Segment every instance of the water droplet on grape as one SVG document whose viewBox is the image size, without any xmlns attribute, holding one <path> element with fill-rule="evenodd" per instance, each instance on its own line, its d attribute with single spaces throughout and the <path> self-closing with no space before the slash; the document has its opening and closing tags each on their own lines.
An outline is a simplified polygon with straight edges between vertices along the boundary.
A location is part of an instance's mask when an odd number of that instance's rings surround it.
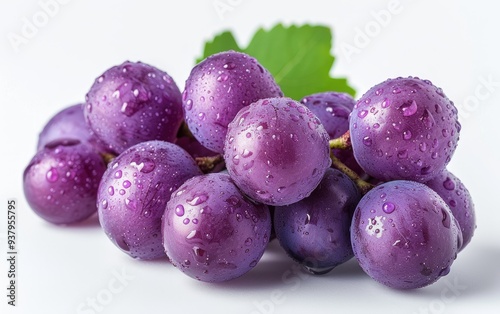
<svg viewBox="0 0 500 314">
<path fill-rule="evenodd" d="M 235 68 L 236 67 L 235 63 L 231 62 L 227 62 L 227 63 L 223 65 L 223 68 L 229 70 L 231 70 Z"/>
<path fill-rule="evenodd" d="M 183 221 L 184 226 L 185 225 L 189 224 L 190 220 L 189 218 L 185 218 Z"/>
<path fill-rule="evenodd" d="M 196 196 L 192 199 L 187 201 L 188 204 L 192 206 L 196 206 L 205 203 L 208 199 L 209 198 L 208 195 L 204 194 L 201 194 Z"/>
<path fill-rule="evenodd" d="M 443 187 L 446 189 L 451 191 L 455 189 L 455 187 L 456 187 L 454 182 L 451 178 L 447 177 L 443 183 Z"/>
<path fill-rule="evenodd" d="M 252 168 L 254 165 L 254 160 L 252 160 L 249 162 L 244 164 L 243 167 L 244 170 L 248 170 Z"/>
<path fill-rule="evenodd" d="M 122 185 L 123 185 L 124 188 L 130 188 L 131 184 L 132 185 L 130 181 L 129 180 L 125 180 Z"/>
<path fill-rule="evenodd" d="M 136 211 L 137 207 L 136 201 L 128 198 L 126 198 L 125 201 L 125 205 L 128 209 Z"/>
<path fill-rule="evenodd" d="M 247 158 L 253 155 L 253 152 L 249 151 L 248 149 L 244 149 L 243 153 L 241 155 L 243 158 Z"/>
<path fill-rule="evenodd" d="M 450 271 L 450 267 L 448 266 L 444 268 L 440 271 L 439 275 L 440 277 L 448 275 Z"/>
<path fill-rule="evenodd" d="M 46 179 L 47 181 L 52 183 L 57 181 L 59 177 L 59 176 L 58 172 L 56 168 L 51 167 L 47 173 L 46 174 Z"/>
<path fill-rule="evenodd" d="M 387 202 L 383 204 L 382 208 L 385 213 L 389 214 L 393 212 L 394 212 L 395 208 L 396 208 L 395 204 L 394 204 L 390 202 Z"/>
<path fill-rule="evenodd" d="M 236 165 L 238 165 L 240 161 L 240 157 L 239 155 L 235 155 L 232 159 L 233 163 Z"/>
<path fill-rule="evenodd" d="M 194 102 L 190 99 L 188 99 L 185 104 L 186 111 L 187 109 L 188 111 L 192 109 L 193 103 Z"/>
<path fill-rule="evenodd" d="M 184 215 L 185 211 L 183 205 L 180 205 L 180 204 L 175 207 L 175 214 L 180 217 L 182 217 Z"/>
<path fill-rule="evenodd" d="M 122 177 L 122 172 L 123 171 L 119 170 L 115 172 L 114 177 L 114 178 L 118 179 Z"/>
<path fill-rule="evenodd" d="M 419 144 L 419 148 L 421 152 L 425 152 L 427 149 L 427 144 L 424 142 L 422 142 Z"/>
<path fill-rule="evenodd" d="M 381 106 L 383 108 L 388 108 L 390 106 L 391 102 L 389 99 L 385 98 L 382 103 Z"/>
<path fill-rule="evenodd" d="M 331 271 L 335 267 L 312 267 L 307 265 L 303 265 L 303 269 L 309 273 L 315 275 L 322 275 L 327 273 Z"/>
<path fill-rule="evenodd" d="M 415 100 L 411 101 L 410 103 L 410 101 L 403 104 L 398 108 L 402 111 L 404 117 L 412 116 L 417 112 L 418 108 L 417 104 Z"/>
<path fill-rule="evenodd" d="M 403 132 L 403 139 L 406 140 L 410 140 L 412 137 L 412 132 L 409 130 L 407 130 Z"/>
<path fill-rule="evenodd" d="M 367 146 L 371 146 L 372 144 L 372 139 L 369 137 L 367 136 L 362 139 L 364 140 L 362 140 L 364 145 Z"/>
<path fill-rule="evenodd" d="M 129 252 L 130 250 L 129 246 L 125 240 L 124 237 L 120 237 L 120 236 L 116 238 L 116 243 L 119 248 L 126 252 Z"/>
<path fill-rule="evenodd" d="M 115 191 L 113 187 L 114 186 L 109 186 L 108 189 L 108 194 L 111 196 L 113 196 Z"/>
<path fill-rule="evenodd" d="M 397 154 L 398 158 L 402 159 L 406 159 L 408 156 L 408 151 L 405 149 L 397 152 L 399 153 Z"/>
<path fill-rule="evenodd" d="M 217 81 L 220 82 L 224 82 L 228 80 L 229 76 L 229 75 L 224 73 L 222 74 L 221 75 L 217 77 Z"/>
<path fill-rule="evenodd" d="M 362 111 L 358 112 L 358 117 L 362 119 L 366 117 L 368 113 L 368 111 L 366 110 L 360 110 Z"/>
<path fill-rule="evenodd" d="M 108 202 L 107 200 L 103 200 L 101 203 L 101 205 L 103 209 L 107 209 L 108 207 Z"/>
</svg>

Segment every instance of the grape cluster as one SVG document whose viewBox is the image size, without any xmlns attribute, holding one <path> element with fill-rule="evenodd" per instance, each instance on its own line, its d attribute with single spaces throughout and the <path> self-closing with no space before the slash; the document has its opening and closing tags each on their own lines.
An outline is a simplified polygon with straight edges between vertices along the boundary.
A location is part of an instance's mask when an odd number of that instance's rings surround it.
<svg viewBox="0 0 500 314">
<path fill-rule="evenodd" d="M 148 64 L 128 62 L 110 68 L 97 78 L 87 94 L 85 102 L 62 110 L 49 121 L 40 134 L 37 152 L 24 172 L 24 195 L 35 213 L 54 224 L 75 224 L 97 212 L 102 229 L 116 246 L 131 257 L 146 260 L 167 256 L 172 264 L 186 274 L 201 281 L 216 282 L 229 280 L 245 274 L 259 262 L 269 242 L 275 236 L 287 254 L 312 274 L 324 274 L 355 256 L 368 276 L 388 286 L 399 289 L 419 288 L 430 284 L 447 274 L 458 253 L 471 241 L 475 228 L 474 204 L 464 184 L 446 168 L 456 148 L 461 129 L 454 104 L 429 81 L 413 77 L 390 79 L 371 88 L 357 102 L 349 95 L 332 91 L 309 95 L 299 101 L 286 97 L 270 73 L 255 59 L 244 53 L 228 51 L 209 56 L 192 69 L 182 93 L 168 74 Z"/>
</svg>

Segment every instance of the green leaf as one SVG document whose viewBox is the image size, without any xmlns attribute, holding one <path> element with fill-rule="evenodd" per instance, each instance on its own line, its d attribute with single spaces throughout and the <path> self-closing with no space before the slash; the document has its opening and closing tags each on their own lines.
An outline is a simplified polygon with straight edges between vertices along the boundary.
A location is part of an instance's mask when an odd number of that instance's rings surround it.
<svg viewBox="0 0 500 314">
<path fill-rule="evenodd" d="M 215 53 L 230 50 L 242 51 L 254 57 L 266 68 L 270 71 L 286 96 L 298 100 L 305 96 L 315 93 L 327 91 L 345 92 L 354 96 L 355 90 L 350 86 L 345 78 L 330 78 L 330 71 L 334 62 L 334 58 L 330 52 L 332 48 L 332 34 L 330 28 L 323 26 L 306 25 L 285 27 L 281 23 L 269 30 L 259 29 L 254 35 L 247 48 L 243 49 L 239 47 L 233 35 L 228 31 L 221 33 L 205 44 L 203 57 L 197 60 L 198 62 Z"/>
</svg>

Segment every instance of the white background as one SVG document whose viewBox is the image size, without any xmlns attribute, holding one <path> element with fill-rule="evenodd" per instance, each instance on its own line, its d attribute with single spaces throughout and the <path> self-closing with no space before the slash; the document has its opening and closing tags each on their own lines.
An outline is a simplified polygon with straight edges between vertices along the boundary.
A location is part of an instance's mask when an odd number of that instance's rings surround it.
<svg viewBox="0 0 500 314">
<path fill-rule="evenodd" d="M 37 0 L 9 1 L 2 0 L 0 6 L 0 156 L 1 230 L 0 313 L 195 313 L 409 313 L 498 313 L 500 305 L 500 261 L 498 190 L 498 128 L 500 89 L 499 5 L 492 1 L 443 0 L 400 0 L 397 11 L 382 23 L 377 21 L 377 12 L 388 9 L 390 0 L 280 1 L 219 0 L 232 8 L 219 13 L 214 6 L 215 1 L 92 1 L 73 0 L 61 5 L 38 31 L 16 48 L 9 39 L 14 34 L 21 36 L 25 18 L 31 20 L 43 11 Z M 256 268 L 242 278 L 223 284 L 206 284 L 190 279 L 163 260 L 150 262 L 133 260 L 116 249 L 101 231 L 96 218 L 71 228 L 57 227 L 44 222 L 29 209 L 22 192 L 22 171 L 34 154 L 38 133 L 49 118 L 64 107 L 83 100 L 94 79 L 106 69 L 127 60 L 147 62 L 168 72 L 182 88 L 196 57 L 200 56 L 203 42 L 222 30 L 231 29 L 243 47 L 258 27 L 272 27 L 276 22 L 325 24 L 332 27 L 334 33 L 335 75 L 348 77 L 360 96 L 373 85 L 390 77 L 413 75 L 432 80 L 457 104 L 463 127 L 459 146 L 448 168 L 466 184 L 475 201 L 478 227 L 470 246 L 458 256 L 449 275 L 431 286 L 415 291 L 395 291 L 376 283 L 363 273 L 354 259 L 321 278 L 294 273 L 294 265 L 274 242 Z M 12 197 L 18 199 L 18 307 L 7 307 L 6 225 L 6 199 Z M 341 50 L 348 45 L 356 47 L 356 53 L 348 54 Z M 369 37 L 360 42 L 361 31 Z M 96 302 L 96 311 L 92 310 L 92 299 Z"/>
</svg>

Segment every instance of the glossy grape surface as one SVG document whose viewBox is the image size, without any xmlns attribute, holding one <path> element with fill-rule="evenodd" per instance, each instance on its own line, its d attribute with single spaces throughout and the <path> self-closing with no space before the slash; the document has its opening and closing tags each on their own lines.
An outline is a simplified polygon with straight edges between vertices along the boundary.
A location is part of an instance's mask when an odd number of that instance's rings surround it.
<svg viewBox="0 0 500 314">
<path fill-rule="evenodd" d="M 149 141 L 132 146 L 121 154 L 110 163 L 100 183 L 97 203 L 100 223 L 106 234 L 117 247 L 132 257 L 142 259 L 152 259 L 165 256 L 161 240 L 161 219 L 167 202 L 174 191 L 188 179 L 201 173 L 191 156 L 177 145 L 162 141 Z"/>
<path fill-rule="evenodd" d="M 69 224 L 79 222 L 89 217 L 96 212 L 96 199 L 99 182 L 106 168 L 104 161 L 91 145 L 75 139 L 59 139 L 46 144 L 38 151 L 24 171 L 23 180 L 23 185 L 25 197 L 33 211 L 45 220 L 55 224 Z"/>
<path fill-rule="evenodd" d="M 338 170 L 330 168 L 326 172 L 318 187 L 312 192 L 310 196 L 296 203 L 286 206 L 275 207 L 275 216 L 274 220 L 276 235 L 281 245 L 292 258 L 303 265 L 309 271 L 316 274 L 322 274 L 328 272 L 337 266 L 345 262 L 354 256 L 350 238 L 350 229 L 353 213 L 361 197 L 360 193 L 354 183 L 344 174 Z"/>
<path fill-rule="evenodd" d="M 246 54 L 234 51 L 228 51 L 215 54 L 202 61 L 193 68 L 187 80 L 183 94 L 183 105 L 186 123 L 193 134 L 202 145 L 215 152 L 222 153 L 228 125 L 240 109 L 262 98 L 275 97 L 283 95 L 271 74 L 254 58 Z"/>
<path fill-rule="evenodd" d="M 227 170 L 238 187 L 245 193 L 257 201 L 270 205 L 287 205 L 297 202 L 310 194 L 320 182 L 326 170 L 331 164 L 329 153 L 328 135 L 317 117 L 306 107 L 299 103 L 288 98 L 271 98 L 258 101 L 240 110 L 233 121 L 229 124 L 224 153 Z"/>
<path fill-rule="evenodd" d="M 319 119 L 330 137 L 330 139 L 334 139 L 340 137 L 349 130 L 349 117 L 355 105 L 355 100 L 348 94 L 336 92 L 323 92 L 310 95 L 303 98 L 300 102 L 310 109 Z M 364 172 L 355 159 L 352 149 L 333 149 L 333 154 L 351 169 L 359 175 L 363 175 Z"/>
<path fill-rule="evenodd" d="M 423 287 L 433 283 L 448 273 L 461 245 L 462 235 L 457 223 L 448 207 L 441 197 L 426 185 L 417 182 L 400 180 L 385 183 L 376 187 L 370 191 L 362 198 L 355 211 L 351 227 L 351 239 L 355 256 L 363 269 L 370 277 L 387 286 L 398 289 L 410 289 Z"/>
<path fill-rule="evenodd" d="M 164 248 L 173 265 L 189 276 L 202 281 L 217 282 L 233 279 L 244 274 L 253 268 L 261 258 L 269 241 L 271 226 L 271 217 L 267 206 L 255 203 L 242 194 L 227 174 L 217 173 L 195 177 L 185 182 L 173 195 L 167 206 L 162 222 L 162 232 Z"/>
<path fill-rule="evenodd" d="M 476 217 L 474 204 L 471 196 L 468 190 L 462 182 L 452 173 L 445 169 L 442 173 L 435 178 L 425 183 L 428 186 L 438 193 L 448 205 L 459 224 L 463 237 L 463 242 L 460 250 L 464 249 L 470 242 L 476 228 Z"/>
<path fill-rule="evenodd" d="M 77 104 L 65 108 L 58 112 L 49 120 L 40 133 L 37 146 L 37 150 L 41 150 L 47 144 L 52 141 L 62 139 L 75 139 L 80 141 L 89 143 L 95 147 L 99 151 L 106 151 L 105 145 L 100 141 L 97 138 L 86 123 L 83 112 L 82 104 Z"/>
<path fill-rule="evenodd" d="M 373 87 L 362 96 L 354 107 L 350 121 L 350 134 L 355 157 L 359 164 L 369 175 L 385 181 L 402 179 L 423 182 L 430 180 L 439 174 L 449 162 L 456 148 L 461 127 L 457 119 L 457 110 L 454 105 L 445 95 L 441 89 L 436 87 L 429 81 L 410 77 L 391 79 L 387 80 Z"/>
<path fill-rule="evenodd" d="M 90 127 L 101 140 L 108 145 L 109 149 L 119 154 L 129 147 L 144 141 L 159 140 L 174 142 L 183 118 L 181 93 L 172 78 L 166 73 L 156 68 L 141 62 L 136 63 L 127 61 L 122 64 L 109 69 L 96 79 L 86 97 L 86 104 L 83 109 L 86 120 Z"/>
</svg>

